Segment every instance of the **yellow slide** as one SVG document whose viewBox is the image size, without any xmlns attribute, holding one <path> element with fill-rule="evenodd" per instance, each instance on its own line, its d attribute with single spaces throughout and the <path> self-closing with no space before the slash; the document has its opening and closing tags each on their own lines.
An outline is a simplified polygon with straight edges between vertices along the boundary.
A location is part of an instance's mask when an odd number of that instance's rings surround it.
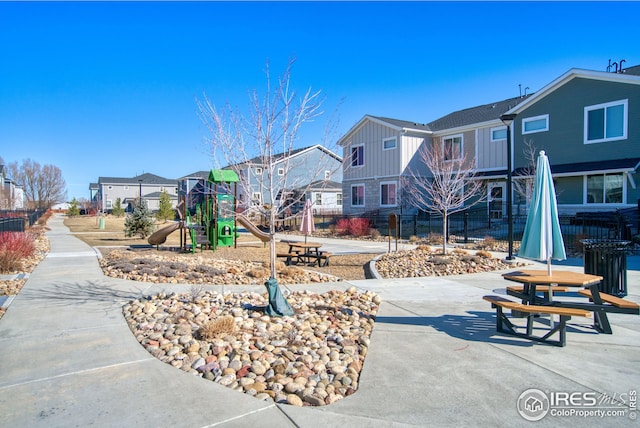
<svg viewBox="0 0 640 428">
<path fill-rule="evenodd" d="M 237 222 L 245 228 L 251 233 L 262 241 L 265 242 L 269 242 L 270 238 L 269 234 L 263 232 L 254 224 L 247 218 L 240 214 L 236 215 Z"/>
<path fill-rule="evenodd" d="M 171 224 L 155 232 L 148 237 L 148 243 L 152 245 L 160 245 L 166 242 L 168 235 L 181 228 L 182 222 L 178 221 Z"/>
</svg>

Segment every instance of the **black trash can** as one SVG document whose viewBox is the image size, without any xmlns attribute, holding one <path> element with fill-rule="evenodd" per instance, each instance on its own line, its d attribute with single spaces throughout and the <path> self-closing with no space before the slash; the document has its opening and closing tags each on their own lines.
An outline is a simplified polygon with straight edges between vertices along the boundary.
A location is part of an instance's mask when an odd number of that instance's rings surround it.
<svg viewBox="0 0 640 428">
<path fill-rule="evenodd" d="M 631 241 L 615 240 L 609 240 L 587 239 L 579 241 L 583 244 L 584 264 L 584 273 L 602 276 L 603 278 L 600 288 L 602 292 L 619 297 L 623 297 L 627 295 L 627 248 Z"/>
</svg>

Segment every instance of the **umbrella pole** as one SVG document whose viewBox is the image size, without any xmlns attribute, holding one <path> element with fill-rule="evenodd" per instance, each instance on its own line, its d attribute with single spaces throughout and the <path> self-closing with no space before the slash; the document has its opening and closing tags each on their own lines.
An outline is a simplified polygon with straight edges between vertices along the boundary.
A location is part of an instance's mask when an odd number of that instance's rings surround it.
<svg viewBox="0 0 640 428">
<path fill-rule="evenodd" d="M 547 258 L 547 270 L 548 276 L 552 277 L 551 261 L 551 257 Z M 552 302 L 553 300 L 552 284 L 549 284 L 549 288 L 548 292 L 549 296 L 549 302 Z M 554 315 L 550 314 L 550 326 L 552 329 L 555 325 Z"/>
</svg>

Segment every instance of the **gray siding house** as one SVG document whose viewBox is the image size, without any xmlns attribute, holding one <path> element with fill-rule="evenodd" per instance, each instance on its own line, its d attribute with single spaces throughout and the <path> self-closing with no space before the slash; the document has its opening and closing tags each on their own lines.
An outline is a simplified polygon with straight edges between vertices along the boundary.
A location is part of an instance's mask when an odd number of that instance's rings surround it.
<svg viewBox="0 0 640 428">
<path fill-rule="evenodd" d="M 281 186 L 274 193 L 278 195 L 278 200 L 284 188 L 285 198 L 290 194 L 304 194 L 302 199 L 311 198 L 315 213 L 342 213 L 342 158 L 321 145 L 316 145 L 294 150 L 287 154 L 278 154 L 273 157 L 273 163 L 266 169 L 260 156 L 243 163 L 224 167 L 223 169 L 232 169 L 237 173 L 241 181 L 237 188 L 238 203 L 241 209 L 248 209 L 252 201 L 259 200 L 267 204 L 273 203 L 270 199 L 271 189 L 267 188 L 267 173 L 265 169 L 273 170 L 276 175 L 273 181 Z M 210 170 L 193 172 L 179 179 L 179 198 L 185 198 L 187 207 L 193 210 L 197 204 L 204 200 L 207 189 L 206 182 L 209 176 Z M 301 204 L 296 204 L 293 211 L 297 211 Z"/>
<path fill-rule="evenodd" d="M 559 211 L 566 213 L 609 210 L 639 206 L 640 192 L 637 173 L 640 165 L 640 65 L 615 73 L 572 69 L 549 84 L 524 102 L 508 112 L 518 114 L 513 124 L 515 177 L 527 175 L 527 159 L 523 155 L 522 145 L 527 140 L 537 151 L 544 150 L 549 158 L 558 198 Z"/>
<path fill-rule="evenodd" d="M 456 111 L 426 124 L 367 115 L 338 140 L 345 160 L 343 168 L 344 215 L 354 215 L 368 213 L 414 213 L 416 208 L 405 202 L 400 184 L 412 172 L 420 179 L 430 179 L 430 174 L 417 153 L 421 144 L 435 144 L 461 151 L 475 159 L 477 176 L 486 181 L 485 205 L 489 216 L 500 219 L 506 215 L 507 144 L 511 144 L 514 183 L 531 175 L 531 162 L 527 155 L 527 149 L 546 150 L 556 182 L 560 212 L 571 213 L 580 211 L 613 209 L 638 205 L 640 197 L 636 175 L 640 161 L 640 67 L 631 67 L 616 73 L 572 69 L 536 93 Z M 511 141 L 507 143 L 507 128 L 500 118 L 505 113 L 517 114 L 516 119 L 511 126 Z M 514 204 L 526 209 L 526 196 L 514 195 Z"/>
<path fill-rule="evenodd" d="M 99 177 L 97 185 L 96 196 L 96 205 L 98 210 L 109 212 L 113 207 L 117 199 L 120 198 L 122 206 L 128 210 L 132 210 L 136 200 L 141 196 L 148 202 L 148 208 L 152 211 L 157 211 L 159 208 L 159 197 L 161 192 L 167 192 L 171 199 L 172 205 L 175 209 L 178 201 L 178 181 L 174 179 L 169 179 L 148 173 L 143 174 L 132 178 L 110 177 Z"/>
</svg>

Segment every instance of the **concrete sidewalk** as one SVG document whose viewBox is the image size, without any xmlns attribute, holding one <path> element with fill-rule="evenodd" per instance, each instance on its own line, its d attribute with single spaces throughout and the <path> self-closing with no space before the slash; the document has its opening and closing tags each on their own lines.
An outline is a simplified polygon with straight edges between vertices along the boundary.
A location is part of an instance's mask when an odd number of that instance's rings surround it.
<svg viewBox="0 0 640 428">
<path fill-rule="evenodd" d="M 145 351 L 131 334 L 121 312 L 122 303 L 142 295 L 153 294 L 167 287 L 103 277 L 94 251 L 69 233 L 59 216 L 49 220 L 51 251 L 47 258 L 37 267 L 0 322 L 0 427 L 62 427 L 73 426 L 208 427 L 212 426 L 313 427 L 476 426 L 532 426 L 516 411 L 517 398 L 527 389 L 536 388 L 544 392 L 584 392 L 628 397 L 629 392 L 640 389 L 640 316 L 611 315 L 614 335 L 596 334 L 586 320 L 572 319 L 565 348 L 550 347 L 495 333 L 495 313 L 482 298 L 483 294 L 504 292 L 505 282 L 496 272 L 441 278 L 354 281 L 304 286 L 310 290 L 343 289 L 353 286 L 378 292 L 382 299 L 357 393 L 327 407 L 303 408 L 264 402 L 164 364 Z M 548 415 L 535 426 L 569 426 L 638 425 L 627 416 L 599 418 L 561 417 Z M 637 271 L 629 271 L 629 299 L 640 302 L 640 278 Z M 224 286 L 224 290 L 243 290 L 252 288 Z M 188 291 L 186 286 L 171 286 L 175 291 Z"/>
</svg>

